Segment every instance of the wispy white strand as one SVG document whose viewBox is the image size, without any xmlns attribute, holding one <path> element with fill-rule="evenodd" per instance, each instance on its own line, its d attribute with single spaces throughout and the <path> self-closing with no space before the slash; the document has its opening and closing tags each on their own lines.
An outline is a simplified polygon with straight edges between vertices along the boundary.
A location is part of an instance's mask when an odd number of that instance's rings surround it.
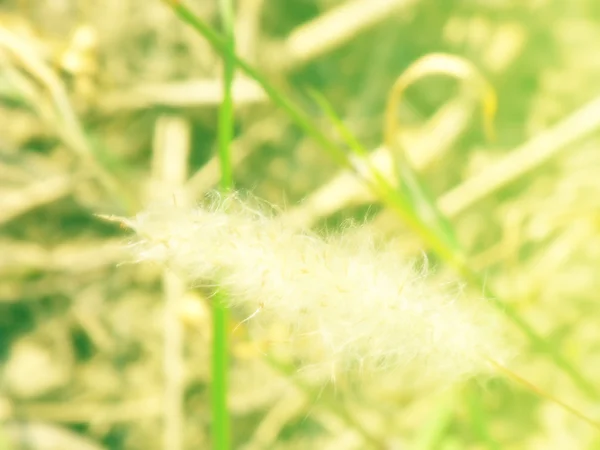
<svg viewBox="0 0 600 450">
<path fill-rule="evenodd" d="M 299 232 L 285 227 L 281 223 L 233 196 L 218 198 L 205 208 L 183 209 L 171 206 L 158 206 L 141 213 L 127 224 L 137 232 L 138 238 L 132 246 L 139 260 L 149 260 L 163 263 L 183 273 L 193 282 L 218 285 L 225 289 L 232 307 L 241 308 L 249 315 L 255 313 L 249 323 L 275 320 L 288 325 L 293 337 L 311 345 L 324 365 L 347 368 L 359 367 L 364 370 L 397 369 L 422 377 L 435 377 L 450 381 L 473 375 L 486 369 L 485 356 L 501 361 L 506 353 L 496 317 L 484 301 L 464 302 L 426 280 L 426 270 L 417 270 L 396 253 L 377 246 L 372 237 L 366 236 L 358 242 L 345 236 L 322 238 L 310 232 Z"/>
</svg>

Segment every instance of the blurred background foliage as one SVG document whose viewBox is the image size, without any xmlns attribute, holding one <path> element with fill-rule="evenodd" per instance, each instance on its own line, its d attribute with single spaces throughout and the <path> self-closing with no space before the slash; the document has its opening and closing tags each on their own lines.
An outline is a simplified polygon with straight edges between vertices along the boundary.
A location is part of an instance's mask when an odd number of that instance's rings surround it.
<svg viewBox="0 0 600 450">
<path fill-rule="evenodd" d="M 116 265 L 126 260 L 124 231 L 95 217 L 94 213 L 134 214 L 160 191 L 155 154 L 179 146 L 187 147 L 189 180 L 184 188 L 194 200 L 219 182 L 215 152 L 221 69 L 219 56 L 160 1 L 122 0 L 5 0 L 0 3 L 0 439 L 1 449 L 160 449 L 164 411 L 163 398 L 164 310 L 159 267 Z M 450 218 L 470 256 L 470 264 L 487 276 L 485 280 L 575 364 L 581 375 L 592 381 L 600 379 L 600 310 L 597 275 L 600 258 L 600 155 L 598 151 L 600 119 L 600 4 L 593 0 L 238 0 L 236 7 L 237 52 L 262 70 L 276 85 L 286 87 L 325 128 L 328 121 L 306 94 L 309 87 L 320 91 L 364 144 L 375 151 L 381 144 L 384 107 L 392 82 L 416 59 L 433 51 L 461 55 L 481 69 L 500 97 L 493 141 L 485 140 L 477 101 L 468 85 L 441 78 L 424 79 L 409 89 L 399 115 L 407 154 Z M 600 449 L 598 432 L 548 401 L 496 374 L 447 390 L 420 390 L 390 375 L 334 386 L 323 380 L 307 380 L 264 357 L 264 348 L 238 328 L 232 333 L 231 408 L 234 447 L 242 449 L 362 449 L 380 445 L 396 449 Z M 236 141 L 232 147 L 236 184 L 283 208 L 291 224 L 333 230 L 347 218 L 359 219 L 385 237 L 400 237 L 398 251 L 417 256 L 423 245 L 294 126 L 251 81 L 239 75 L 234 86 L 237 108 Z M 181 300 L 177 318 L 183 327 L 184 393 L 180 422 L 185 448 L 210 448 L 209 367 L 210 324 L 207 301 L 193 290 Z M 510 368 L 593 417 L 600 417 L 599 401 L 579 392 L 551 362 L 524 342 Z M 216 1 L 189 2 L 199 16 L 218 27 Z M 293 361 L 293 348 L 278 358 Z"/>
</svg>

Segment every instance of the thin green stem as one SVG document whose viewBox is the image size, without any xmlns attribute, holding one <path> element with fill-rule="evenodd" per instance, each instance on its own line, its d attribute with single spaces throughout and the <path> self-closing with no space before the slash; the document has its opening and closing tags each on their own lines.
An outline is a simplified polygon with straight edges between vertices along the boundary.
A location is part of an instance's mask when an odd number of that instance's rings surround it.
<svg viewBox="0 0 600 450">
<path fill-rule="evenodd" d="M 218 148 L 221 172 L 221 180 L 220 185 L 222 190 L 227 191 L 233 189 L 233 179 L 230 152 L 230 146 L 233 139 L 234 127 L 234 109 L 232 91 L 232 87 L 236 62 L 234 57 L 235 51 L 234 26 L 233 19 L 233 9 L 232 0 L 219 0 L 219 5 L 225 37 L 223 57 L 223 94 L 221 106 L 219 112 L 218 135 Z"/>
<path fill-rule="evenodd" d="M 218 450 L 228 450 L 230 446 L 230 434 L 229 415 L 227 405 L 228 379 L 228 311 L 224 303 L 224 294 L 218 290 L 213 297 L 212 313 L 213 317 L 212 387 L 212 423 L 213 449 Z M 235 67 L 235 61 L 234 16 L 232 0 L 219 0 L 219 6 L 225 38 L 223 55 L 223 96 L 219 112 L 218 131 L 218 150 L 221 173 L 220 187 L 222 191 L 229 191 L 233 189 L 233 179 L 230 149 L 234 131 L 234 109 L 232 89 Z"/>
<path fill-rule="evenodd" d="M 227 309 L 224 305 L 224 295 L 219 292 L 213 296 L 213 306 L 212 310 L 213 322 L 212 384 L 212 428 L 213 448 L 216 450 L 228 450 L 230 447 L 230 438 L 229 415 L 227 407 L 228 375 L 228 342 L 227 335 L 228 313 Z"/>
</svg>

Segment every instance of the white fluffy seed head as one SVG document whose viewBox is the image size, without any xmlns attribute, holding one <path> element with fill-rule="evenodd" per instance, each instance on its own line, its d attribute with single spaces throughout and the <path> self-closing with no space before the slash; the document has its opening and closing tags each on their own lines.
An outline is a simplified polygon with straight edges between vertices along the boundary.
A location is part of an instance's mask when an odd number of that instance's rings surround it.
<svg viewBox="0 0 600 450">
<path fill-rule="evenodd" d="M 486 358 L 502 361 L 506 353 L 497 318 L 484 301 L 466 302 L 427 281 L 425 269 L 418 270 L 396 253 L 376 244 L 371 236 L 358 240 L 343 236 L 322 238 L 310 232 L 301 232 L 291 229 L 234 196 L 216 197 L 204 208 L 184 209 L 171 206 L 157 206 L 139 214 L 128 223 L 138 234 L 132 247 L 139 260 L 150 260 L 162 263 L 183 274 L 192 282 L 220 286 L 226 291 L 231 307 L 242 309 L 247 316 L 258 311 L 249 322 L 257 324 L 275 320 L 288 326 L 294 342 L 309 346 L 319 360 L 309 362 L 346 369 L 359 368 L 363 370 L 393 369 L 423 378 L 453 381 L 479 373 L 487 368 Z"/>
</svg>

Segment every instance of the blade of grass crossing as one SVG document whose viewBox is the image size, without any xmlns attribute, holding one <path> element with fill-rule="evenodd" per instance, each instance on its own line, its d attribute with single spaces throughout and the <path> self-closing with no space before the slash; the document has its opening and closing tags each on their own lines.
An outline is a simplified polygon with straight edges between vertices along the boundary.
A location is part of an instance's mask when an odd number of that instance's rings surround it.
<svg viewBox="0 0 600 450">
<path fill-rule="evenodd" d="M 446 245 L 456 253 L 460 253 L 460 247 L 449 221 L 434 206 L 433 197 L 419 180 L 418 176 L 405 162 L 398 162 L 397 167 L 400 184 L 397 199 L 416 226 L 436 230 L 436 235 L 442 237 Z M 360 158 L 366 165 L 370 171 L 370 175 L 376 177 L 376 181 L 385 189 L 390 190 L 389 184 L 371 164 L 368 158 L 368 152 L 345 125 L 332 106 L 324 97 L 315 91 L 310 91 L 311 96 L 319 105 L 332 122 L 350 150 L 356 158 Z M 392 151 L 392 147 L 388 145 L 388 150 Z"/>
<path fill-rule="evenodd" d="M 370 162 L 367 151 L 342 121 L 333 108 L 324 97 L 315 91 L 311 91 L 310 94 L 331 121 L 349 149 L 351 154 L 345 156 L 352 168 L 380 197 L 400 215 L 403 220 L 409 224 L 430 247 L 440 254 L 446 252 L 444 243 L 438 240 L 439 233 L 432 233 L 432 227 L 424 226 L 428 223 L 419 216 L 414 199 L 410 196 L 411 192 L 404 189 L 396 190 L 390 183 Z M 358 162 L 368 170 L 368 174 L 364 174 L 364 169 L 356 162 Z M 451 254 L 447 254 L 446 258 L 455 258 Z"/>
</svg>

